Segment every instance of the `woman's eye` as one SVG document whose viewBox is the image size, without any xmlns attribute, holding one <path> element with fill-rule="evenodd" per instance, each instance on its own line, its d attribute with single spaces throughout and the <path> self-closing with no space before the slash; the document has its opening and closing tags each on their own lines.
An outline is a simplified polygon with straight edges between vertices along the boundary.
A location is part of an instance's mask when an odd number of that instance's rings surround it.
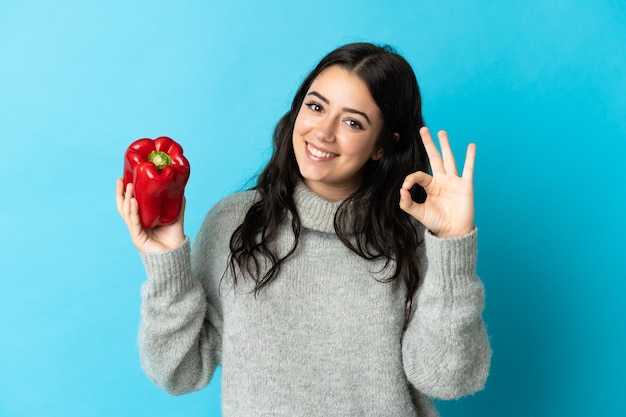
<svg viewBox="0 0 626 417">
<path fill-rule="evenodd" d="M 314 102 L 313 102 L 306 103 L 307 108 L 308 107 L 313 111 L 318 112 L 322 111 L 322 108 L 318 103 Z"/>
<path fill-rule="evenodd" d="M 349 119 L 345 121 L 348 125 L 349 126 L 354 129 L 361 130 L 363 129 L 363 127 L 361 123 L 353 119 Z"/>
</svg>

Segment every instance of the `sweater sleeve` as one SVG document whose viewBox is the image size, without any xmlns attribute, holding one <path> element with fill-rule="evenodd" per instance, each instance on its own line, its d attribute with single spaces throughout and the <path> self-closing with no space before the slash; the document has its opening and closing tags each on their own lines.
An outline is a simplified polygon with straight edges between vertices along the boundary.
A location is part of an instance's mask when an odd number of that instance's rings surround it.
<svg viewBox="0 0 626 417">
<path fill-rule="evenodd" d="M 154 383 L 171 394 L 178 395 L 198 390 L 204 387 L 209 383 L 216 366 L 220 360 L 221 337 L 215 327 L 207 318 L 208 307 L 203 287 L 192 275 L 190 257 L 190 242 L 188 238 L 180 246 L 166 252 L 141 254 L 147 274 L 147 280 L 142 287 L 141 319 L 139 333 L 139 344 L 141 361 L 145 372 Z"/>
<path fill-rule="evenodd" d="M 476 274 L 477 242 L 477 229 L 460 238 L 440 239 L 425 231 L 423 244 L 420 248 L 420 257 L 422 284 L 416 293 L 414 313 L 404 333 L 402 351 L 404 367 L 407 377 L 413 388 L 433 398 L 448 399 L 457 398 L 478 391 L 484 386 L 490 367 L 491 350 L 482 317 L 484 302 L 484 286 Z"/>
</svg>

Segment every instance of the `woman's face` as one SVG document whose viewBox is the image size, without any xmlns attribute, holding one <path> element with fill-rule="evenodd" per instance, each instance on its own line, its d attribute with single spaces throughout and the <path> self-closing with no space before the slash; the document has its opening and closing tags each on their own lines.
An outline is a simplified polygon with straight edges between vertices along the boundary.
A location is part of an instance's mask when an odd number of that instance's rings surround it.
<svg viewBox="0 0 626 417">
<path fill-rule="evenodd" d="M 296 159 L 305 184 L 314 192 L 330 201 L 341 201 L 358 189 L 362 176 L 362 169 L 369 159 L 378 160 L 382 155 L 382 149 L 377 142 L 383 123 L 381 112 L 371 96 L 369 89 L 358 76 L 338 66 L 333 66 L 322 71 L 312 83 L 305 97 L 296 119 L 293 134 L 293 145 Z"/>
</svg>

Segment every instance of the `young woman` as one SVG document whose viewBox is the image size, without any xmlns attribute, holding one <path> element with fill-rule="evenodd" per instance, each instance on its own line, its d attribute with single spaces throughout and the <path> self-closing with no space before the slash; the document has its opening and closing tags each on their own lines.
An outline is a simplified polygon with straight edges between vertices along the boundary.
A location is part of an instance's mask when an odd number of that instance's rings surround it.
<svg viewBox="0 0 626 417">
<path fill-rule="evenodd" d="M 143 301 L 139 340 L 144 371 L 157 384 L 174 395 L 194 391 L 208 384 L 217 365 L 221 365 L 223 416 L 436 416 L 431 398 L 453 399 L 482 389 L 488 373 L 491 352 L 482 318 L 484 291 L 476 272 L 477 232 L 474 226 L 472 178 L 475 154 L 474 144 L 468 147 L 463 172 L 459 176 L 445 131 L 439 132 L 440 154 L 423 122 L 418 84 L 410 65 L 390 48 L 359 43 L 346 45 L 328 54 L 302 83 L 287 114 L 279 121 L 274 134 L 274 153 L 252 190 L 230 195 L 210 210 L 192 246 L 183 230 L 183 213 L 175 224 L 142 230 L 132 184 L 123 191 L 121 179 L 117 185 L 117 206 L 142 257 L 148 276 L 142 290 Z"/>
</svg>

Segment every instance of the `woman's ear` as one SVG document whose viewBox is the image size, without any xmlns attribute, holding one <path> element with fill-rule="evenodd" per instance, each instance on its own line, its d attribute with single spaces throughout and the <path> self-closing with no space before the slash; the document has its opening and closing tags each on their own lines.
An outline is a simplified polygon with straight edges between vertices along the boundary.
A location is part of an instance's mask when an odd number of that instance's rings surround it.
<svg viewBox="0 0 626 417">
<path fill-rule="evenodd" d="M 379 145 L 375 150 L 372 156 L 372 160 L 378 160 L 383 157 L 384 151 L 383 146 Z M 400 135 L 397 133 L 393 133 L 394 138 L 396 143 L 399 141 Z"/>
<path fill-rule="evenodd" d="M 383 157 L 384 151 L 383 147 L 379 145 L 374 151 L 374 152 L 371 157 L 372 160 L 376 161 Z"/>
</svg>

